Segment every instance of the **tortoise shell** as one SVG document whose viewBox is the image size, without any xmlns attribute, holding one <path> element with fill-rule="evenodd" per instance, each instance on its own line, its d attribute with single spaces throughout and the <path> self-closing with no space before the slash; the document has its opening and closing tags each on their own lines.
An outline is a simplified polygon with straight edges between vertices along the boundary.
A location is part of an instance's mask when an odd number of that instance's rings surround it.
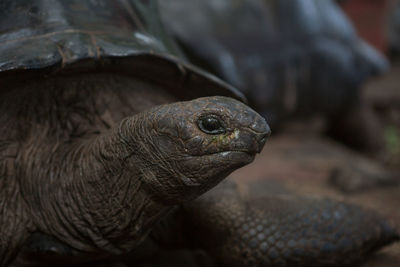
<svg viewBox="0 0 400 267">
<path fill-rule="evenodd" d="M 143 1 L 106 1 L 102 0 L 86 1 L 73 0 L 69 1 L 23 0 L 17 2 L 10 0 L 0 2 L 0 88 L 5 88 L 4 84 L 11 81 L 18 81 L 52 75 L 61 75 L 73 72 L 116 72 L 147 79 L 160 84 L 179 99 L 183 100 L 210 95 L 219 95 L 231 97 L 245 101 L 241 93 L 232 87 L 213 76 L 184 61 L 177 47 L 164 30 L 157 14 L 157 2 L 153 0 Z"/>
</svg>

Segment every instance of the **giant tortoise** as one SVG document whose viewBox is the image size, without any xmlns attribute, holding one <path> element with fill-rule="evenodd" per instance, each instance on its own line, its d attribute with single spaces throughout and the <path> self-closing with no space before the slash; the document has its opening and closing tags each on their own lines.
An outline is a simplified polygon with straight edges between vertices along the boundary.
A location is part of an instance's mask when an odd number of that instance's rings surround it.
<svg viewBox="0 0 400 267">
<path fill-rule="evenodd" d="M 350 21 L 340 9 L 334 0 L 239 0 L 235 1 L 191 0 L 186 1 L 173 0 L 169 1 L 159 1 L 163 20 L 167 27 L 180 43 L 191 60 L 237 87 L 247 96 L 252 107 L 267 119 L 268 124 L 277 131 L 283 122 L 294 119 L 308 119 L 322 114 L 327 120 L 326 131 L 337 139 L 356 148 L 376 153 L 377 149 L 382 149 L 382 141 L 377 136 L 382 135 L 377 118 L 361 97 L 361 86 L 370 78 L 388 69 L 388 62 L 381 54 L 359 37 Z"/>
<path fill-rule="evenodd" d="M 368 253 L 394 240 L 397 236 L 389 224 L 373 213 L 342 203 L 284 198 L 264 198 L 247 202 L 240 198 L 234 186 L 227 181 L 203 198 L 193 200 L 216 185 L 234 170 L 251 162 L 263 146 L 270 131 L 264 119 L 241 101 L 242 97 L 235 89 L 180 59 L 178 51 L 159 25 L 156 1 L 92 1 L 5 0 L 0 3 L 0 115 L 1 134 L 0 142 L 0 266 L 25 266 L 68 265 L 118 259 L 130 255 L 139 262 L 153 253 L 147 250 L 147 244 L 159 242 L 160 247 L 173 248 L 175 237 L 181 235 L 207 251 L 222 265 L 309 264 L 334 264 L 358 261 Z"/>
</svg>

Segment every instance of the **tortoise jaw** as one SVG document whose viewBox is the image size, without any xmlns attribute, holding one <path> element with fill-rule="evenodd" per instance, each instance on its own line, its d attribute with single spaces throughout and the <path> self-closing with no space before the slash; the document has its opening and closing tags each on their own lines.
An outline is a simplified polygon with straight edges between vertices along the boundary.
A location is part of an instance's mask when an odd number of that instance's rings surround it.
<svg viewBox="0 0 400 267">
<path fill-rule="evenodd" d="M 211 154 L 207 155 L 213 157 L 214 157 L 214 161 L 223 165 L 227 166 L 228 165 L 232 165 L 236 167 L 234 168 L 238 168 L 241 167 L 250 163 L 255 159 L 256 153 L 252 151 L 246 150 L 227 150 L 229 151 L 224 151 Z"/>
<path fill-rule="evenodd" d="M 214 187 L 235 170 L 244 166 L 250 163 L 254 160 L 256 154 L 248 151 L 238 151 L 235 150 L 231 151 L 225 151 L 197 156 L 188 157 L 186 161 L 180 161 L 181 169 L 180 174 L 183 174 L 179 178 L 181 186 L 185 187 L 185 196 L 180 196 L 180 201 L 193 199 L 204 193 Z M 194 177 L 193 174 L 201 174 Z"/>
<path fill-rule="evenodd" d="M 251 151 L 243 150 L 231 150 L 229 151 L 225 151 L 217 153 L 214 154 L 221 154 L 221 156 L 230 158 L 230 156 L 235 154 L 244 156 L 254 158 L 256 155 L 257 154 Z M 257 153 L 259 153 L 258 151 Z"/>
<path fill-rule="evenodd" d="M 251 163 L 254 161 L 256 154 L 248 151 L 242 151 L 232 150 L 234 151 L 229 151 L 221 152 L 221 157 L 225 158 L 224 159 L 229 161 L 237 167 L 235 168 L 239 168 Z"/>
</svg>

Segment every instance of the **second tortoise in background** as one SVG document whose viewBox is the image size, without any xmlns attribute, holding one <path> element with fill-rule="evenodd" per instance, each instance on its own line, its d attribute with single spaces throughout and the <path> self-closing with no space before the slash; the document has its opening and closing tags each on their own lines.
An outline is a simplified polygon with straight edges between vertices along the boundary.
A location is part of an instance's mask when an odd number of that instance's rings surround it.
<svg viewBox="0 0 400 267">
<path fill-rule="evenodd" d="M 381 54 L 357 36 L 355 29 L 334 0 L 245 0 L 231 1 L 193 0 L 185 1 L 174 0 L 170 1 L 159 1 L 164 22 L 180 43 L 192 61 L 241 89 L 248 98 L 251 105 L 264 116 L 275 130 L 285 121 L 295 118 L 307 118 L 320 113 L 328 119 L 327 133 L 359 149 L 375 152 L 381 148 L 382 142 L 377 136 L 381 135 L 379 124 L 370 108 L 362 101 L 360 89 L 364 82 L 371 77 L 385 72 L 388 68 L 388 62 Z"/>
</svg>

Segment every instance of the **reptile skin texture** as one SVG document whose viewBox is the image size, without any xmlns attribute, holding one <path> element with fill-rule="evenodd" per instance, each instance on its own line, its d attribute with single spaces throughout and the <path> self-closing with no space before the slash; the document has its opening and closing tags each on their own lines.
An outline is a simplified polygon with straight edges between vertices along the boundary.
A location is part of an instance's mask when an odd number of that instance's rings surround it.
<svg viewBox="0 0 400 267">
<path fill-rule="evenodd" d="M 373 212 L 346 203 L 325 199 L 307 198 L 290 195 L 278 195 L 266 197 L 259 197 L 251 199 L 240 196 L 237 192 L 234 185 L 225 183 L 200 198 L 191 204 L 185 207 L 184 211 L 191 224 L 193 237 L 200 242 L 200 246 L 206 249 L 217 261 L 218 265 L 229 266 L 340 266 L 353 265 L 360 262 L 370 253 L 384 245 L 390 243 L 399 238 L 392 226 Z"/>
</svg>

